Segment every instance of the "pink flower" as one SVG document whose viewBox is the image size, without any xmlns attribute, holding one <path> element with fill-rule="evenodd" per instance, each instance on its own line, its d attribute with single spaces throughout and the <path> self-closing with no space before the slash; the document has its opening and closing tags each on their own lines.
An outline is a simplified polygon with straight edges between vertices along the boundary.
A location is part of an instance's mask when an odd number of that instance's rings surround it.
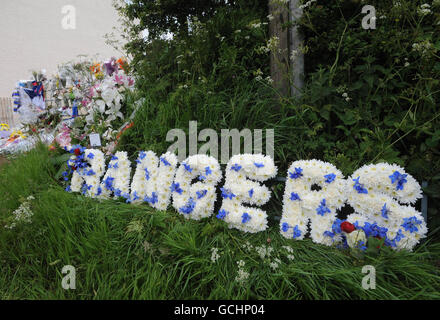
<svg viewBox="0 0 440 320">
<path fill-rule="evenodd" d="M 116 73 L 115 78 L 115 80 L 117 84 L 122 86 L 123 84 L 124 86 L 123 76 L 118 76 Z"/>
<path fill-rule="evenodd" d="M 85 107 L 91 102 L 87 99 L 83 99 L 81 102 L 82 106 Z"/>
<path fill-rule="evenodd" d="M 95 90 L 94 86 L 89 89 L 89 94 L 90 98 L 93 98 L 95 94 Z"/>
<path fill-rule="evenodd" d="M 71 129 L 65 124 L 64 124 L 60 131 L 60 132 L 56 137 L 55 139 L 60 146 L 63 147 L 70 147 L 71 143 L 71 139 L 70 134 Z"/>
</svg>

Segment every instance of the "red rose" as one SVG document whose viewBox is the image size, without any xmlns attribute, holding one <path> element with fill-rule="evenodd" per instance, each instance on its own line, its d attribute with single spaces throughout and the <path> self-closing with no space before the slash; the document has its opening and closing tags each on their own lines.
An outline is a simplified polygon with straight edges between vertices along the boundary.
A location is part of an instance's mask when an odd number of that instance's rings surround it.
<svg viewBox="0 0 440 320">
<path fill-rule="evenodd" d="M 82 153 L 81 152 L 79 148 L 78 148 L 74 150 L 75 155 L 78 156 Z"/>
<path fill-rule="evenodd" d="M 355 230 L 356 230 L 355 226 L 351 223 L 347 221 L 345 221 L 341 223 L 341 230 L 347 233 L 350 233 L 354 231 Z"/>
</svg>

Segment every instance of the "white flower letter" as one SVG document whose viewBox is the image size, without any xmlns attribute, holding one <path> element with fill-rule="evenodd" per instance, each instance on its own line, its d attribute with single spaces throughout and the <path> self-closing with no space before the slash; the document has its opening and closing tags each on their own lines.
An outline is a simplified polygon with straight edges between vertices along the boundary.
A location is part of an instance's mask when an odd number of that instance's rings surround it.
<svg viewBox="0 0 440 320">
<path fill-rule="evenodd" d="M 108 165 L 108 169 L 101 183 L 98 196 L 102 198 L 109 198 L 113 193 L 115 198 L 120 197 L 126 198 L 128 203 L 130 200 L 130 181 L 131 167 L 126 152 L 117 152 L 111 159 Z"/>
<path fill-rule="evenodd" d="M 97 197 L 100 181 L 105 169 L 105 162 L 104 155 L 100 150 L 78 148 L 77 150 L 82 152 L 78 155 L 73 155 L 69 161 L 69 167 L 74 168 L 72 176 L 71 185 L 69 190 L 73 192 L 80 192 L 92 198 Z"/>
<path fill-rule="evenodd" d="M 404 169 L 394 164 L 381 163 L 374 165 L 366 165 L 354 172 L 348 181 L 348 202 L 355 210 L 355 214 L 351 215 L 346 219 L 357 227 L 363 229 L 368 236 L 378 236 L 385 239 L 385 244 L 398 250 L 403 249 L 411 250 L 422 238 L 426 237 L 427 229 L 426 223 L 421 214 L 410 205 L 422 197 L 420 185 L 411 175 L 405 173 Z"/>
<path fill-rule="evenodd" d="M 258 208 L 246 207 L 241 204 L 244 203 L 260 206 L 269 201 L 271 194 L 270 190 L 265 186 L 260 183 L 276 176 L 277 169 L 272 158 L 261 154 L 253 155 L 249 153 L 244 155 L 237 155 L 231 158 L 227 166 L 226 173 L 226 179 L 224 187 L 221 189 L 222 193 L 223 201 L 221 209 L 216 218 L 223 220 L 228 224 L 230 228 L 236 228 L 243 231 L 253 233 L 264 231 L 267 227 L 267 216 L 266 212 Z"/>
<path fill-rule="evenodd" d="M 336 210 L 340 209 L 344 204 L 346 199 L 345 195 L 346 181 L 341 173 L 336 167 L 331 164 L 317 160 L 311 160 L 307 161 L 296 161 L 289 167 L 283 202 L 283 215 L 280 223 L 281 233 L 285 238 L 303 239 L 308 230 L 307 226 L 310 219 L 311 238 L 314 242 L 329 245 L 333 244 L 333 239 L 325 235 L 325 231 L 332 229 L 332 225 L 336 217 Z M 317 190 L 311 190 L 313 186 Z"/>
<path fill-rule="evenodd" d="M 171 187 L 173 195 L 173 205 L 176 210 L 186 218 L 190 219 L 199 220 L 212 215 L 216 198 L 216 194 L 215 189 L 222 176 L 219 164 L 215 158 L 205 155 L 194 155 L 186 159 L 180 166 L 177 171 L 175 180 Z M 191 184 L 192 180 L 197 178 L 201 181 Z"/>
<path fill-rule="evenodd" d="M 136 161 L 138 163 L 131 186 L 131 203 L 138 203 L 143 201 L 147 202 L 153 207 L 159 210 L 166 210 L 170 202 L 171 194 L 171 188 L 176 171 L 176 167 L 178 162 L 176 155 L 169 152 L 158 158 L 154 152 L 150 151 L 146 152 L 142 151 Z"/>
</svg>

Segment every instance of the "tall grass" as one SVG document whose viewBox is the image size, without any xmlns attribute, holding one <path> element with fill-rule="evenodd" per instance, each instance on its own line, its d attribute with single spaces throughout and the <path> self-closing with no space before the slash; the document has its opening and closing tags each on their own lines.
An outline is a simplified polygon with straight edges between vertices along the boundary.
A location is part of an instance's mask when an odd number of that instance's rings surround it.
<svg viewBox="0 0 440 320">
<path fill-rule="evenodd" d="M 440 278 L 437 264 L 440 256 L 440 244 L 423 243 L 414 253 L 385 251 L 376 256 L 360 256 L 313 243 L 309 240 L 295 241 L 284 239 L 275 224 L 267 231 L 252 235 L 229 229 L 221 222 L 212 217 L 199 222 L 186 220 L 174 211 L 158 212 L 145 205 L 136 206 L 114 201 L 99 201 L 66 192 L 52 179 L 54 169 L 48 153 L 42 147 L 0 169 L 0 299 L 230 299 L 440 299 Z M 20 225 L 11 230 L 3 228 L 4 221 L 19 204 L 18 197 L 34 194 L 37 199 L 32 203 L 33 223 Z M 375 290 L 363 290 L 361 284 L 364 275 L 361 271 L 364 265 L 372 265 L 376 267 L 377 282 Z M 62 288 L 62 268 L 65 264 L 76 267 L 76 290 L 67 291 Z M 248 280 L 242 284 L 236 281 L 239 259 L 245 262 L 245 270 L 250 274 Z M 274 249 L 270 256 L 262 259 L 252 247 L 265 245 Z M 215 263 L 211 259 L 212 247 L 219 248 L 220 257 Z M 293 248 L 294 259 L 290 261 L 284 245 Z M 275 271 L 268 265 L 276 259 L 282 260 Z"/>
</svg>

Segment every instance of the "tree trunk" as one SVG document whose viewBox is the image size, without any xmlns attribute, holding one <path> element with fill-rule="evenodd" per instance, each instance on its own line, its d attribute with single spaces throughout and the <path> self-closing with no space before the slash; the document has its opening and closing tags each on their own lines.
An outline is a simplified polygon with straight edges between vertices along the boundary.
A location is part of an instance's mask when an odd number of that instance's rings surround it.
<svg viewBox="0 0 440 320">
<path fill-rule="evenodd" d="M 279 91 L 282 96 L 288 96 L 290 91 L 287 71 L 287 67 L 289 54 L 289 35 L 288 28 L 282 28 L 283 24 L 287 23 L 289 18 L 289 11 L 286 5 L 281 5 L 270 0 L 269 1 L 269 12 L 273 17 L 270 23 L 269 28 L 270 38 L 276 36 L 279 40 L 278 51 L 271 53 L 270 65 L 271 75 L 274 87 Z"/>
</svg>

